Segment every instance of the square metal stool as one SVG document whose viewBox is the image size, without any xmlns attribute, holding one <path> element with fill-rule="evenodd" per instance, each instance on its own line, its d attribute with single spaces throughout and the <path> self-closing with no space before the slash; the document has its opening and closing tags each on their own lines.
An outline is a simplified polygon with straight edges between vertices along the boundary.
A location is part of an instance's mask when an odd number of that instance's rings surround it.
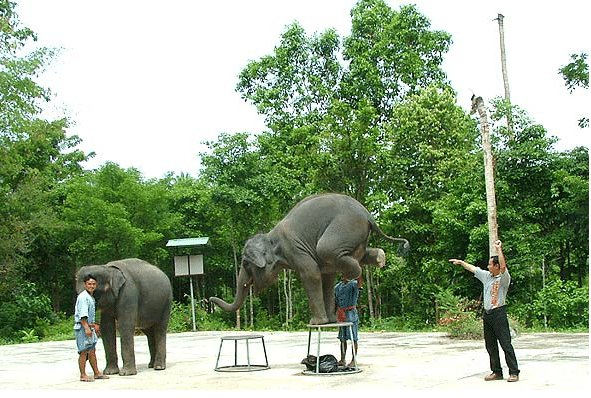
<svg viewBox="0 0 591 398">
<path fill-rule="evenodd" d="M 215 371 L 221 371 L 232 372 L 264 370 L 269 368 L 266 350 L 264 340 L 264 336 L 260 335 L 239 335 L 235 336 L 225 336 L 221 337 L 221 340 L 216 363 Z M 261 339 L 263 349 L 265 358 L 265 365 L 250 364 L 250 358 L 249 341 L 254 339 Z M 234 365 L 224 366 L 219 366 L 219 361 L 223 343 L 227 340 L 234 341 Z M 237 352 L 239 340 L 244 340 L 246 343 L 246 351 L 247 363 L 246 365 L 238 364 L 238 359 Z"/>
<path fill-rule="evenodd" d="M 339 322 L 327 324 L 314 325 L 308 324 L 309 331 L 308 342 L 308 347 L 307 356 L 310 354 L 312 330 L 317 328 L 318 336 L 317 347 L 316 366 L 315 371 L 304 371 L 303 374 L 320 375 L 333 375 L 346 374 L 357 373 L 361 372 L 361 368 L 360 370 L 357 363 L 357 354 L 354 347 L 354 341 L 351 340 L 351 347 L 353 355 L 353 360 L 354 366 L 352 370 L 342 372 L 328 373 L 319 373 L 320 354 L 321 328 L 334 328 L 347 327 L 349 330 L 349 335 L 353 338 L 352 329 L 352 322 Z"/>
</svg>

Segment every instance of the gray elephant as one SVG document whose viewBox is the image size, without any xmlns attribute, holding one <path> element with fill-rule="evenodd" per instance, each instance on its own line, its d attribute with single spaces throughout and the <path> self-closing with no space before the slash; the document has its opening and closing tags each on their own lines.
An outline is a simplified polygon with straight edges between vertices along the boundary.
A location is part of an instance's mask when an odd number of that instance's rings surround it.
<svg viewBox="0 0 591 398">
<path fill-rule="evenodd" d="M 84 288 L 82 282 L 85 275 L 90 274 L 97 280 L 97 286 L 94 295 L 98 308 L 101 312 L 100 330 L 106 355 L 106 364 L 104 374 L 137 375 L 134 348 L 134 333 L 137 326 L 147 337 L 151 357 L 149 367 L 159 370 L 166 369 L 166 335 L 170 314 L 172 299 L 172 292 L 170 280 L 159 268 L 139 259 L 125 259 L 101 265 L 91 265 L 82 267 L 77 274 L 77 289 L 80 293 Z M 116 346 L 116 324 L 119 332 L 123 367 L 119 370 Z"/>
<path fill-rule="evenodd" d="M 400 243 L 399 250 L 405 255 L 409 249 L 409 243 L 405 239 L 389 237 L 382 232 L 369 212 L 357 201 L 349 196 L 337 194 L 324 194 L 308 197 L 301 201 L 267 234 L 258 234 L 248 240 L 243 250 L 241 267 L 237 281 L 237 293 L 233 303 L 229 304 L 216 297 L 211 297 L 210 301 L 227 311 L 235 311 L 241 307 L 247 295 L 250 285 L 254 285 L 255 295 L 277 280 L 280 272 L 284 269 L 292 269 L 297 272 L 305 290 L 312 315 L 311 324 L 324 324 L 336 321 L 334 292 L 335 277 L 338 272 L 350 280 L 361 276 L 361 265 L 376 265 L 383 268 L 385 261 L 385 255 L 383 249 L 367 248 L 367 241 L 371 231 L 392 242 Z"/>
</svg>

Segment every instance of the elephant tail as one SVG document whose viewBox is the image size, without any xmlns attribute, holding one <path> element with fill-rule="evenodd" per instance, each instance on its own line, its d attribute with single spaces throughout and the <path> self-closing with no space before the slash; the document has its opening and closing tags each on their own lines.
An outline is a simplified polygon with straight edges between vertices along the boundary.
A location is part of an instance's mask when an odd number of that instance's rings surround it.
<svg viewBox="0 0 591 398">
<path fill-rule="evenodd" d="M 383 238 L 393 243 L 399 243 L 398 250 L 398 254 L 403 256 L 407 255 L 410 249 L 410 245 L 407 239 L 401 238 L 395 238 L 388 235 L 383 232 L 379 227 L 373 218 L 374 217 L 370 217 L 369 222 L 370 230 L 378 235 Z"/>
</svg>

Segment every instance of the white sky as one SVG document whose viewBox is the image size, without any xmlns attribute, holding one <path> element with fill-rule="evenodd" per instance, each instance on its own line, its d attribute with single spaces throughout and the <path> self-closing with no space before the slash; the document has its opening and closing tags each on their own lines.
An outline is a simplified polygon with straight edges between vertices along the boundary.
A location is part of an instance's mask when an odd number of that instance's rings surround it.
<svg viewBox="0 0 591 398">
<path fill-rule="evenodd" d="M 350 11 L 356 0 L 234 0 L 202 1 L 103 0 L 99 2 L 74 0 L 16 0 L 21 24 L 36 31 L 41 46 L 64 48 L 39 82 L 56 94 L 49 110 L 68 116 L 76 123 L 68 132 L 82 137 L 81 150 L 96 152 L 96 157 L 85 166 L 95 168 L 107 161 L 139 169 L 146 178 L 160 178 L 168 171 L 197 175 L 200 152 L 206 151 L 203 141 L 215 141 L 220 133 L 257 132 L 264 130 L 263 119 L 252 105 L 243 101 L 235 90 L 239 74 L 248 62 L 272 53 L 287 25 L 297 20 L 309 35 L 334 27 L 342 38 L 350 33 Z M 388 4 L 397 11 L 401 4 L 412 3 L 431 20 L 432 29 L 445 30 L 452 35 L 453 44 L 445 59 L 444 68 L 458 95 L 459 106 L 470 110 L 470 98 L 473 92 L 487 101 L 504 93 L 501 69 L 497 13 L 503 13 L 508 75 L 512 102 L 526 111 L 532 119 L 546 127 L 551 135 L 560 137 L 555 149 L 562 150 L 588 144 L 589 129 L 579 130 L 576 120 L 589 114 L 589 90 L 577 89 L 570 95 L 557 69 L 569 62 L 571 53 L 589 52 L 589 3 L 585 1 L 495 0 L 427 0 L 401 1 L 389 0 Z"/>
</svg>

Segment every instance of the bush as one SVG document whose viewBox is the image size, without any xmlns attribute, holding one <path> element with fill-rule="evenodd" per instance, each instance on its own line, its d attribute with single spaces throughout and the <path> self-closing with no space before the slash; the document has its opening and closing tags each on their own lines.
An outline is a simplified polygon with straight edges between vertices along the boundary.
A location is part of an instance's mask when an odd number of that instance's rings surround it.
<svg viewBox="0 0 591 398">
<path fill-rule="evenodd" d="M 168 326 L 168 332 L 174 333 L 188 331 L 192 330 L 192 320 L 191 307 L 190 303 L 188 304 L 184 304 L 174 301 L 172 302 L 170 318 Z"/>
<path fill-rule="evenodd" d="M 171 309 L 171 314 L 168 326 L 168 332 L 173 333 L 192 331 L 192 311 L 190 302 L 186 303 L 175 302 L 173 301 Z M 204 309 L 196 305 L 195 312 L 195 324 L 197 330 L 224 330 L 229 329 L 221 317 L 216 314 L 210 314 Z"/>
<path fill-rule="evenodd" d="M 13 295 L 12 300 L 0 304 L 0 337 L 9 340 L 19 337 L 31 340 L 31 331 L 36 336 L 43 337 L 36 332 L 46 330 L 47 323 L 40 320 L 47 319 L 51 319 L 52 313 L 51 300 L 47 295 L 39 293 L 35 284 L 26 281 Z"/>
<path fill-rule="evenodd" d="M 483 327 L 481 318 L 476 317 L 473 313 L 466 312 L 464 313 L 446 317 L 440 319 L 439 326 L 448 333 L 451 338 L 476 340 L 477 339 L 483 339 Z"/>
<path fill-rule="evenodd" d="M 438 307 L 443 313 L 439 317 L 437 324 L 441 329 L 448 333 L 451 338 L 466 339 L 479 339 L 483 338 L 483 326 L 480 314 L 481 302 L 476 300 L 470 300 L 466 298 L 454 296 L 450 291 L 442 290 L 436 296 Z"/>
<path fill-rule="evenodd" d="M 360 324 L 360 328 L 364 330 L 377 331 L 415 332 L 432 330 L 433 325 L 423 318 L 411 313 L 410 315 L 402 316 L 379 318 L 370 321 L 369 325 Z"/>
<path fill-rule="evenodd" d="M 563 281 L 560 279 L 556 279 L 545 286 L 542 290 L 538 291 L 532 304 L 531 309 L 534 317 L 538 322 L 542 323 L 546 314 L 547 326 L 553 329 L 575 328 L 588 327 L 589 321 L 589 289 L 587 285 L 579 289 L 574 281 Z"/>
</svg>

